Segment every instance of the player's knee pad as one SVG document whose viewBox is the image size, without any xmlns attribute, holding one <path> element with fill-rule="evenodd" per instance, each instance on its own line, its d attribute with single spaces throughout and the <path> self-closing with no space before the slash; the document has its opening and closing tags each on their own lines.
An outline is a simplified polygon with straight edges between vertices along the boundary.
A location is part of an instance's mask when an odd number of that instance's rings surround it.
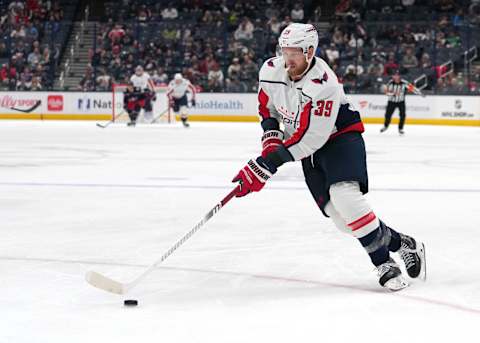
<svg viewBox="0 0 480 343">
<path fill-rule="evenodd" d="M 360 190 L 358 182 L 340 182 L 331 186 L 329 190 L 330 196 L 330 200 L 336 210 L 346 223 L 351 232 L 355 237 L 359 238 L 367 235 L 379 227 L 379 220 L 373 212 L 368 202 Z"/>
<path fill-rule="evenodd" d="M 350 234 L 351 234 L 351 230 L 348 228 L 346 223 L 334 207 L 331 201 L 329 201 L 325 207 L 325 212 L 330 218 L 338 229 L 343 232 Z"/>
</svg>

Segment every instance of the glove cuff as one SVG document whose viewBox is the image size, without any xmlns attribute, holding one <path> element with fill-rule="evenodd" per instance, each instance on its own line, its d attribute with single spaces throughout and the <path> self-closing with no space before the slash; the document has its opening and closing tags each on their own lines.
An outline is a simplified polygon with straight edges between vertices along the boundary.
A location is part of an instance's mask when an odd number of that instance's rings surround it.
<svg viewBox="0 0 480 343">
<path fill-rule="evenodd" d="M 271 140 L 279 140 L 283 142 L 284 137 L 284 133 L 280 130 L 268 130 L 263 133 L 262 138 L 261 140 L 263 145 L 269 144 L 268 143 L 268 141 Z"/>
</svg>

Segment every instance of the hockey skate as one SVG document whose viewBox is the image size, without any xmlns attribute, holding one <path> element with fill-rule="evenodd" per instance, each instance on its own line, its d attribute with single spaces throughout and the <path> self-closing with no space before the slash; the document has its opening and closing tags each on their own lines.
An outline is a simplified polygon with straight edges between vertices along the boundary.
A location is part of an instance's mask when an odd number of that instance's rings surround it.
<svg viewBox="0 0 480 343">
<path fill-rule="evenodd" d="M 187 128 L 191 125 L 188 123 L 186 118 L 181 118 L 183 126 Z"/>
<path fill-rule="evenodd" d="M 403 129 L 399 129 L 399 135 L 402 136 L 405 134 L 404 130 Z"/>
<path fill-rule="evenodd" d="M 425 245 L 421 242 L 417 243 L 415 239 L 409 236 L 400 233 L 401 240 L 401 244 L 400 248 L 398 252 L 401 258 L 405 265 L 408 275 L 412 278 L 418 278 L 424 281 L 426 280 L 426 268 Z"/>
<path fill-rule="evenodd" d="M 135 127 L 136 126 L 136 122 L 135 121 L 131 121 L 127 123 L 127 126 L 130 127 Z"/>
<path fill-rule="evenodd" d="M 381 133 L 385 132 L 388 128 L 388 126 L 384 126 L 380 129 L 380 133 Z"/>
<path fill-rule="evenodd" d="M 379 277 L 379 281 L 380 285 L 392 291 L 398 291 L 405 288 L 409 285 L 407 281 L 403 278 L 400 268 L 391 257 L 388 261 L 378 266 L 377 267 L 377 272 Z"/>
</svg>

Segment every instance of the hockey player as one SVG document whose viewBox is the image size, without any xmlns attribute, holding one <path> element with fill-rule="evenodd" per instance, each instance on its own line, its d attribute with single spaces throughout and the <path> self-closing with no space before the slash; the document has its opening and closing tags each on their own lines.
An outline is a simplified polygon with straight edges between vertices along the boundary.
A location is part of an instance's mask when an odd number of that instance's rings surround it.
<svg viewBox="0 0 480 343">
<path fill-rule="evenodd" d="M 124 104 L 123 105 L 125 112 L 126 110 L 131 121 L 127 123 L 127 126 L 135 126 L 138 115 L 140 111 L 140 94 L 134 90 L 133 84 L 129 83 L 127 87 L 126 91 L 124 92 L 123 99 Z"/>
<path fill-rule="evenodd" d="M 135 73 L 130 77 L 130 81 L 133 85 L 134 89 L 139 95 L 139 103 L 140 109 L 144 109 L 144 117 L 146 121 L 150 122 L 153 118 L 152 109 L 153 111 L 152 103 L 155 99 L 155 90 L 153 82 L 149 74 L 144 71 L 142 66 L 137 66 L 135 69 Z"/>
<path fill-rule="evenodd" d="M 368 182 L 365 145 L 361 134 L 364 129 L 359 113 L 351 109 L 342 87 L 335 74 L 323 59 L 314 56 L 318 43 L 318 33 L 312 25 L 293 23 L 283 30 L 279 39 L 282 56 L 268 59 L 260 69 L 258 100 L 263 131 L 261 155 L 249 161 L 234 178 L 232 182 L 239 182 L 241 187 L 237 197 L 260 191 L 281 165 L 291 161 L 301 161 L 306 183 L 315 201 L 325 216 L 330 217 L 338 229 L 352 234 L 365 249 L 377 269 L 380 285 L 394 291 L 409 286 L 398 265 L 390 256 L 390 252 L 398 252 L 410 277 L 425 279 L 425 265 L 424 244 L 391 228 L 378 218 L 364 196 L 368 191 Z M 283 124 L 284 132 L 279 125 Z"/>
<path fill-rule="evenodd" d="M 191 93 L 192 97 L 191 104 L 194 108 L 196 105 L 196 100 L 195 102 L 196 93 L 195 89 L 189 80 L 185 79 L 180 73 L 176 73 L 173 80 L 169 84 L 168 88 L 167 95 L 171 104 L 176 115 L 180 112 L 182 122 L 185 127 L 189 127 L 187 110 L 188 102 L 187 95 L 187 91 Z"/>
</svg>

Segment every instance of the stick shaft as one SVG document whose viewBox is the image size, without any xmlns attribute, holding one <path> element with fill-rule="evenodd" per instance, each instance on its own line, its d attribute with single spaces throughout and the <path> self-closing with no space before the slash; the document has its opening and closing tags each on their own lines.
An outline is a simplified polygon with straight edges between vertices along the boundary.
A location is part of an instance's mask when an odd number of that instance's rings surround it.
<svg viewBox="0 0 480 343">
<path fill-rule="evenodd" d="M 136 279 L 124 286 L 125 294 L 129 290 L 134 287 L 155 269 L 195 233 L 211 218 L 224 206 L 235 196 L 240 189 L 240 186 L 237 186 L 214 207 L 189 231 L 174 244 L 161 258 L 156 261 L 151 265 L 140 275 Z"/>
</svg>

